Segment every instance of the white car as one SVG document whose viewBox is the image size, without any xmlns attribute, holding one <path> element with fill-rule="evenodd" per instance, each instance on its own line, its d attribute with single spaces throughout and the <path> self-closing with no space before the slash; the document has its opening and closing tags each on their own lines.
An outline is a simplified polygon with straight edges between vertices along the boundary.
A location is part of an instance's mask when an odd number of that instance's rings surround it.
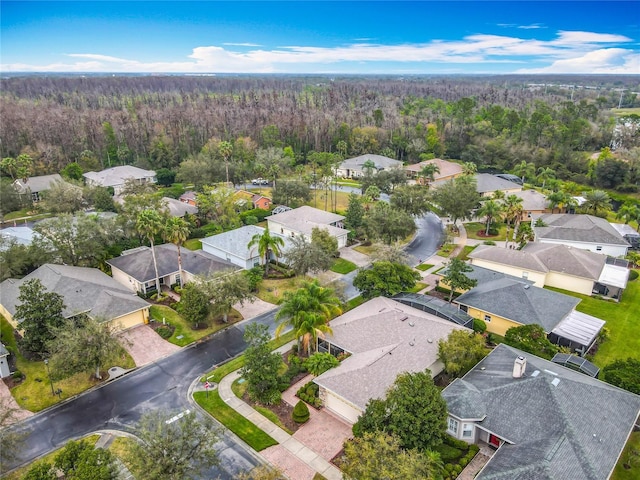
<svg viewBox="0 0 640 480">
<path fill-rule="evenodd" d="M 267 185 L 268 183 L 268 179 L 258 178 L 257 179 L 253 179 L 252 182 L 253 185 Z"/>
</svg>

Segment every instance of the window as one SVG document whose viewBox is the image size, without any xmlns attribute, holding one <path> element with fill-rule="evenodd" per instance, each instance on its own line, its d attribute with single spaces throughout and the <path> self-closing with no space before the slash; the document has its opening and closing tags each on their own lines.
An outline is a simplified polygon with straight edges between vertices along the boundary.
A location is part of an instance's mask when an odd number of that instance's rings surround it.
<svg viewBox="0 0 640 480">
<path fill-rule="evenodd" d="M 448 423 L 448 431 L 452 433 L 457 435 L 458 429 L 458 421 L 450 417 L 449 416 Z"/>
<path fill-rule="evenodd" d="M 470 438 L 473 436 L 473 432 L 474 428 L 473 424 L 463 424 L 463 429 L 462 436 L 465 438 Z"/>
<path fill-rule="evenodd" d="M 484 321 L 487 322 L 491 322 L 491 316 L 487 314 L 485 314 L 484 317 Z"/>
<path fill-rule="evenodd" d="M 600 246 L 596 246 L 596 251 L 602 251 L 602 248 L 604 247 Z"/>
</svg>

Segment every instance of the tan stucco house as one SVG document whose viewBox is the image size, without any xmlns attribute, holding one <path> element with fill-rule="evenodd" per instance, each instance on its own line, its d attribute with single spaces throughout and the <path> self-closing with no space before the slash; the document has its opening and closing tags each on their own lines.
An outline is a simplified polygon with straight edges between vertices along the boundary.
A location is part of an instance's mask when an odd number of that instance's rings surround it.
<svg viewBox="0 0 640 480">
<path fill-rule="evenodd" d="M 298 208 L 289 210 L 266 217 L 270 231 L 277 234 L 293 237 L 297 235 L 303 235 L 311 242 L 312 232 L 314 228 L 325 229 L 338 241 L 338 249 L 347 246 L 347 239 L 349 231 L 343 228 L 343 224 L 344 216 L 307 206 L 302 206 Z"/>
<path fill-rule="evenodd" d="M 139 297 L 98 269 L 63 265 L 45 264 L 33 272 L 21 279 L 8 279 L 0 284 L 0 311 L 14 327 L 19 329 L 19 324 L 14 318 L 16 307 L 19 303 L 20 286 L 31 279 L 38 279 L 49 292 L 53 292 L 62 296 L 65 306 L 63 314 L 67 319 L 82 314 L 87 315 L 92 318 L 109 322 L 115 329 L 125 329 L 148 322 L 149 316 L 149 303 Z"/>
<path fill-rule="evenodd" d="M 419 183 L 423 183 L 423 181 L 420 177 L 420 173 L 425 166 L 430 165 L 435 165 L 439 171 L 434 174 L 433 182 L 450 180 L 459 177 L 464 173 L 461 164 L 437 158 L 434 159 L 428 160 L 415 164 L 405 166 L 404 169 L 409 177 L 410 178 L 415 180 Z"/>
</svg>

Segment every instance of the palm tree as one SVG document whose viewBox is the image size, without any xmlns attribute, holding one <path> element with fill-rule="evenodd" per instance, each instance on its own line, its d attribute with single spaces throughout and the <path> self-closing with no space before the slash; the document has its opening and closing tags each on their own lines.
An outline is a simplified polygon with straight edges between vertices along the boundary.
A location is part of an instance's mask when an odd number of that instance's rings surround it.
<svg viewBox="0 0 640 480">
<path fill-rule="evenodd" d="M 272 251 L 276 258 L 276 262 L 278 261 L 278 257 L 281 253 L 281 248 L 284 247 L 284 240 L 279 236 L 271 236 L 268 225 L 267 226 L 262 234 L 255 234 L 246 247 L 250 249 L 255 245 L 257 245 L 259 255 L 265 259 L 265 276 L 268 276 L 269 272 L 269 265 L 270 255 Z"/>
<path fill-rule="evenodd" d="M 605 192 L 601 190 L 594 190 L 589 192 L 585 194 L 586 201 L 583 206 L 587 212 L 592 212 L 595 216 L 600 211 L 605 212 L 611 210 L 611 205 L 609 195 Z"/>
<path fill-rule="evenodd" d="M 492 197 L 493 200 L 501 200 L 505 199 L 506 194 L 505 193 L 503 190 L 497 190 L 493 192 Z"/>
<path fill-rule="evenodd" d="M 190 231 L 188 222 L 182 218 L 178 217 L 170 217 L 167 221 L 163 233 L 164 240 L 175 244 L 177 248 L 180 285 L 181 289 L 184 285 L 181 255 L 181 247 L 188 238 Z"/>
<path fill-rule="evenodd" d="M 366 160 L 363 165 L 362 168 L 363 173 L 367 175 L 371 175 L 376 169 L 376 167 L 375 163 L 371 160 Z"/>
<path fill-rule="evenodd" d="M 225 163 L 226 179 L 226 185 L 229 186 L 229 160 L 232 154 L 233 150 L 233 146 L 230 142 L 226 141 L 221 141 L 218 146 L 218 151 L 223 158 Z"/>
<path fill-rule="evenodd" d="M 501 213 L 503 209 L 502 205 L 491 199 L 484 202 L 478 211 L 478 216 L 482 216 L 486 217 L 486 225 L 485 234 L 489 236 L 490 227 L 492 222 L 494 218 L 498 217 Z"/>
<path fill-rule="evenodd" d="M 561 207 L 565 203 L 566 197 L 566 193 L 559 191 L 557 192 L 553 192 L 549 194 L 546 198 L 548 202 L 548 206 L 552 211 L 553 214 L 556 207 Z"/>
<path fill-rule="evenodd" d="M 276 315 L 276 320 L 280 321 L 276 329 L 276 337 L 280 334 L 286 326 L 292 326 L 298 338 L 298 347 L 302 336 L 304 350 L 306 351 L 312 339 L 317 340 L 318 336 L 323 337 L 325 333 L 331 333 L 330 327 L 326 324 L 333 316 L 341 314 L 340 301 L 332 289 L 320 286 L 317 280 L 304 283 L 297 291 L 290 291 L 285 293 L 280 311 Z"/>
<path fill-rule="evenodd" d="M 158 296 L 162 295 L 161 293 L 157 263 L 155 254 L 154 241 L 155 236 L 163 230 L 163 220 L 160 214 L 155 210 L 146 209 L 139 213 L 136 220 L 136 229 L 149 240 L 151 249 L 155 272 L 156 287 Z"/>
<path fill-rule="evenodd" d="M 513 173 L 521 177 L 523 184 L 526 178 L 532 178 L 535 174 L 535 164 L 523 161 L 513 169 Z"/>
<path fill-rule="evenodd" d="M 554 170 L 548 167 L 540 167 L 538 170 L 538 174 L 537 178 L 538 182 L 542 181 L 542 187 L 544 190 L 546 182 L 551 179 L 555 179 L 556 174 Z"/>
<path fill-rule="evenodd" d="M 522 217 L 523 211 L 523 199 L 515 195 L 510 195 L 504 200 L 503 209 L 503 213 L 507 227 L 505 247 L 508 247 L 509 241 L 509 230 L 512 224 L 513 226 L 513 242 L 517 234 L 518 226 Z"/>
<path fill-rule="evenodd" d="M 436 173 L 440 173 L 440 169 L 436 164 L 432 163 L 426 163 L 421 169 L 418 174 L 418 178 L 423 180 L 425 184 L 427 184 L 434 181 L 435 175 Z"/>
<path fill-rule="evenodd" d="M 616 219 L 624 219 L 626 225 L 631 221 L 640 221 L 640 209 L 637 205 L 625 203 L 620 208 L 616 214 Z"/>
<path fill-rule="evenodd" d="M 465 176 L 472 176 L 476 174 L 477 172 L 477 166 L 475 163 L 471 162 L 464 162 L 462 165 L 462 169 L 464 177 Z"/>
</svg>

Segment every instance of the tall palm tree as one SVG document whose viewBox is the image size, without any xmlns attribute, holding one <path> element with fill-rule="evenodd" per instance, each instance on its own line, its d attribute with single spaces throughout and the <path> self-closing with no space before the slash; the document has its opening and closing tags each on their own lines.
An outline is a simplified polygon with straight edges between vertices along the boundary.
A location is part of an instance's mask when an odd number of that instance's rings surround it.
<svg viewBox="0 0 640 480">
<path fill-rule="evenodd" d="M 305 283 L 296 291 L 285 292 L 281 309 L 276 315 L 276 320 L 280 321 L 276 329 L 276 336 L 279 336 L 285 327 L 291 326 L 297 334 L 299 348 L 301 338 L 307 343 L 302 345 L 306 351 L 311 339 L 316 340 L 318 336 L 322 337 L 326 333 L 332 332 L 328 326 L 324 326 L 333 316 L 341 314 L 340 301 L 332 289 L 320 286 L 317 280 Z"/>
<path fill-rule="evenodd" d="M 229 160 L 232 154 L 233 150 L 233 146 L 230 142 L 226 141 L 221 141 L 218 146 L 218 151 L 223 158 L 225 163 L 226 179 L 226 185 L 229 186 Z"/>
<path fill-rule="evenodd" d="M 605 212 L 611 210 L 611 201 L 609 195 L 605 192 L 601 190 L 593 190 L 585 194 L 586 201 L 583 206 L 587 212 L 591 212 L 595 215 L 600 211 Z"/>
<path fill-rule="evenodd" d="M 507 227 L 505 247 L 506 249 L 509 243 L 509 231 L 511 226 L 513 225 L 513 240 L 515 240 L 517 233 L 517 227 L 519 224 L 524 210 L 522 205 L 523 199 L 515 195 L 510 195 L 504 200 L 503 207 L 503 214 Z"/>
<path fill-rule="evenodd" d="M 157 265 L 154 242 L 155 236 L 161 232 L 163 228 L 163 220 L 160 214 L 155 210 L 146 209 L 139 213 L 136 220 L 136 229 L 149 240 L 150 244 L 154 266 L 156 287 L 158 296 L 162 295 L 161 294 L 158 269 Z"/>
<path fill-rule="evenodd" d="M 485 232 L 487 236 L 489 233 L 491 224 L 493 220 L 500 215 L 503 209 L 502 205 L 496 201 L 491 199 L 484 202 L 478 211 L 478 216 L 482 216 L 486 217 L 486 227 Z"/>
<path fill-rule="evenodd" d="M 435 175 L 436 173 L 440 173 L 440 170 L 437 164 L 431 163 L 426 163 L 421 169 L 418 174 L 418 178 L 423 180 L 426 185 L 434 181 Z"/>
<path fill-rule="evenodd" d="M 324 338 L 326 333 L 332 334 L 333 332 L 331 328 L 328 324 L 328 320 L 319 314 L 311 312 L 312 313 L 303 312 L 300 318 L 300 322 L 295 333 L 298 338 L 302 338 L 301 347 L 302 345 L 302 351 L 310 353 L 316 349 L 318 338 Z"/>
<path fill-rule="evenodd" d="M 188 222 L 182 218 L 178 217 L 170 217 L 166 222 L 163 234 L 164 239 L 176 245 L 177 249 L 180 284 L 181 289 L 184 285 L 181 255 L 181 247 L 188 238 L 190 231 Z"/>
<path fill-rule="evenodd" d="M 549 194 L 546 198 L 548 204 L 548 208 L 552 209 L 552 213 L 554 213 L 555 208 L 559 208 L 561 211 L 561 207 L 565 202 L 566 198 L 565 197 L 565 193 L 561 191 L 553 192 Z"/>
<path fill-rule="evenodd" d="M 476 174 L 477 172 L 477 166 L 475 163 L 471 162 L 464 162 L 462 165 L 463 175 L 468 176 L 472 176 Z"/>
<path fill-rule="evenodd" d="M 524 161 L 515 166 L 513 171 L 516 176 L 517 175 L 521 177 L 523 184 L 527 178 L 532 178 L 535 174 L 535 164 Z"/>
<path fill-rule="evenodd" d="M 271 236 L 268 225 L 266 226 L 263 234 L 255 234 L 249 242 L 247 248 L 251 249 L 253 246 L 257 245 L 259 255 L 265 259 L 265 276 L 268 276 L 269 272 L 269 263 L 270 255 L 272 251 L 276 258 L 276 262 L 278 261 L 278 257 L 281 253 L 281 250 L 284 245 L 284 240 L 279 236 Z"/>
<path fill-rule="evenodd" d="M 616 219 L 624 219 L 626 225 L 631 221 L 637 221 L 640 225 L 640 209 L 637 205 L 626 203 L 621 206 L 616 214 Z"/>
<path fill-rule="evenodd" d="M 538 172 L 537 180 L 538 182 L 542 181 L 542 187 L 544 190 L 545 186 L 545 185 L 548 180 L 555 179 L 556 175 L 555 170 L 552 169 L 548 167 L 539 167 L 537 174 Z"/>
</svg>

